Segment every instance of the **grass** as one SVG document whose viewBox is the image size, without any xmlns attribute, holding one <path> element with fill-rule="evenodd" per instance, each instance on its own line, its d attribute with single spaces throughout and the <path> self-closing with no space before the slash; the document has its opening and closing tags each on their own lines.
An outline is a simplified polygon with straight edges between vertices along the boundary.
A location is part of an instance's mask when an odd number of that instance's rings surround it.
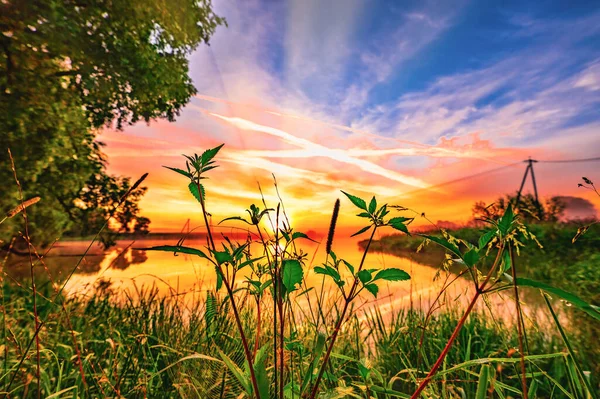
<svg viewBox="0 0 600 399">
<path fill-rule="evenodd" d="M 596 398 L 596 374 L 587 356 L 582 361 L 579 350 L 586 341 L 570 341 L 574 326 L 589 315 L 590 325 L 599 326 L 600 310 L 589 301 L 583 286 L 575 294 L 523 276 L 522 258 L 512 256 L 518 248 L 536 241 L 534 232 L 522 223 L 518 211 L 509 207 L 474 237 L 463 239 L 444 234 L 424 238 L 444 249 L 440 272 L 452 277 L 455 268 L 473 287 L 465 309 L 443 288 L 427 313 L 404 307 L 383 315 L 378 307 L 362 313 L 356 299 L 363 295 L 378 296 L 380 283 L 409 280 L 409 274 L 397 268 L 371 269 L 366 262 L 371 244 L 383 251 L 385 242 L 374 243 L 375 232 L 383 229 L 410 234 L 408 228 L 413 218 L 402 215 L 408 209 L 366 200 L 342 191 L 349 203 L 358 209 L 365 226 L 353 235 L 370 232 L 360 263 L 352 265 L 332 251 L 339 201 L 334 206 L 325 261 L 314 266 L 300 246 L 309 236 L 290 227 L 282 198 L 274 208 L 252 204 L 243 216 L 232 216 L 220 222 L 246 224 L 247 240 L 235 241 L 225 237 L 222 246 L 216 246 L 209 221 L 204 183 L 208 171 L 218 166 L 214 160 L 221 146 L 186 157 L 185 169 L 168 168 L 187 179 L 189 190 L 199 204 L 205 223 L 207 246 L 197 248 L 185 246 L 185 235 L 174 244 L 151 247 L 143 250 L 183 253 L 200 258 L 217 273 L 216 287 L 183 296 L 176 292 L 165 298 L 154 287 L 136 287 L 134 292 L 114 292 L 108 283 L 101 280 L 92 297 L 67 296 L 63 289 L 77 268 L 70 270 L 63 281 L 48 280 L 40 284 L 38 272 L 47 267 L 26 233 L 22 237 L 29 246 L 30 283 L 2 280 L 3 369 L 0 384 L 3 397 L 99 397 L 298 398 L 402 398 L 507 397 Z M 544 297 L 557 333 L 528 324 L 520 307 L 519 290 L 530 286 L 568 301 L 577 309 L 565 330 L 549 299 Z M 517 326 L 503 324 L 484 306 L 490 297 L 508 289 L 514 296 L 504 296 L 508 307 L 517 305 Z M 307 286 L 306 269 L 323 276 L 321 286 Z M 12 217 L 32 206 L 23 199 Z M 569 260 L 588 262 L 587 253 Z M 408 249 L 415 241 L 397 241 Z M 580 237 L 579 246 L 594 236 Z M 328 295 L 323 296 L 326 280 Z"/>
<path fill-rule="evenodd" d="M 220 359 L 219 351 L 223 352 L 242 369 L 243 365 L 242 345 L 236 334 L 236 327 L 226 298 L 218 297 L 207 308 L 206 292 L 198 301 L 185 301 L 160 297 L 157 290 L 144 289 L 122 302 L 123 296 L 104 285 L 93 298 L 70 298 L 65 305 L 81 351 L 87 386 L 83 382 L 75 360 L 76 353 L 62 309 L 46 301 L 39 301 L 39 318 L 47 320 L 40 333 L 41 347 L 41 387 L 43 396 L 70 397 L 219 397 L 232 398 L 242 394 L 243 389 Z M 330 373 L 326 374 L 325 385 L 332 392 L 349 392 L 362 398 L 368 386 L 385 387 L 398 392 L 409 392 L 415 388 L 415 378 L 432 364 L 460 317 L 460 309 L 454 306 L 436 315 L 429 321 L 427 337 L 422 348 L 415 345 L 426 315 L 418 311 L 399 311 L 387 320 L 376 310 L 368 313 L 362 323 L 353 318 L 336 344 Z M 508 395 L 519 390 L 518 371 L 512 363 L 490 359 L 516 359 L 517 334 L 507 325 L 492 323 L 484 314 L 474 313 L 464 327 L 458 341 L 448 356 L 447 365 L 457 365 L 477 359 L 488 359 L 495 370 L 497 382 L 507 386 L 501 389 Z M 5 388 L 7 379 L 14 373 L 17 362 L 33 337 L 33 303 L 25 288 L 6 285 L 6 325 L 9 332 L 7 375 L 2 381 Z M 528 335 L 532 353 L 560 353 L 534 361 L 539 377 L 539 397 L 550 397 L 554 385 L 543 378 L 543 373 L 550 375 L 564 386 L 568 385 L 566 360 L 558 337 L 532 330 Z M 434 388 L 437 393 L 443 388 L 448 391 L 473 393 L 477 386 L 480 362 L 446 372 Z M 32 396 L 35 390 L 35 356 L 28 356 L 19 369 L 11 390 L 11 397 Z M 312 351 L 315 339 L 309 331 L 289 341 L 295 363 L 300 364 Z M 251 339 L 255 320 L 252 312 L 244 312 L 241 319 Z M 39 287 L 41 296 L 50 297 L 53 291 L 47 283 Z M 364 379 L 359 370 L 361 366 L 369 370 L 368 377 Z M 394 397 L 376 393 L 377 397 Z M 556 392 L 554 397 L 565 397 Z"/>
</svg>

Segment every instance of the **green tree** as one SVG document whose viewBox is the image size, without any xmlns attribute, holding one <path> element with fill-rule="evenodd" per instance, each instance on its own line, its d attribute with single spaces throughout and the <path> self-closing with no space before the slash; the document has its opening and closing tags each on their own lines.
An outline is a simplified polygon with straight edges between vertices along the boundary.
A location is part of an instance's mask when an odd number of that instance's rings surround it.
<svg viewBox="0 0 600 399">
<path fill-rule="evenodd" d="M 106 160 L 97 137 L 103 127 L 112 126 L 119 129 L 126 125 L 161 118 L 173 120 L 195 91 L 188 72 L 188 56 L 200 43 L 207 43 L 214 30 L 225 21 L 214 14 L 210 0 L 6 0 L 0 3 L 0 96 L 0 179 L 3 188 L 0 197 L 0 211 L 5 212 L 18 204 L 18 191 L 14 182 L 6 149 L 11 148 L 25 198 L 37 195 L 43 198 L 40 203 L 28 209 L 32 237 L 40 244 L 48 243 L 69 229 L 73 233 L 88 233 L 107 212 L 118 193 L 127 190 L 129 179 L 106 175 Z M 135 225 L 138 209 L 136 204 L 145 189 L 139 189 L 131 198 L 121 215 L 115 215 L 120 228 L 128 229 Z M 15 218 L 2 226 L 0 237 L 5 243 L 22 229 L 22 219 Z"/>
<path fill-rule="evenodd" d="M 516 195 L 507 195 L 499 198 L 491 204 L 487 205 L 484 201 L 477 201 L 472 208 L 472 214 L 475 221 L 495 219 L 504 214 L 508 204 L 512 204 L 523 219 L 529 223 L 539 221 L 554 222 L 558 221 L 563 214 L 565 209 L 565 202 L 559 197 L 552 197 L 548 198 L 543 202 L 537 202 L 532 194 L 525 194 L 520 197 L 518 205 L 516 199 Z"/>
</svg>

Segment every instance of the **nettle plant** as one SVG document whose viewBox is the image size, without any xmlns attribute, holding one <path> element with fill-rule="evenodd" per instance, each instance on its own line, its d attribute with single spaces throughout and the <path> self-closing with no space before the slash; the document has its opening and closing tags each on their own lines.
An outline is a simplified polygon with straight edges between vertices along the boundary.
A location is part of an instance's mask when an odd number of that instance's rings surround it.
<svg viewBox="0 0 600 399">
<path fill-rule="evenodd" d="M 458 275 L 469 275 L 473 283 L 474 293 L 457 325 L 438 358 L 425 377 L 418 382 L 417 388 L 410 398 L 414 399 L 419 398 L 431 382 L 444 362 L 448 353 L 480 297 L 506 290 L 512 290 L 516 308 L 521 372 L 522 398 L 529 398 L 527 378 L 532 378 L 532 371 L 528 375 L 526 349 L 524 342 L 525 329 L 519 296 L 519 287 L 530 287 L 540 289 L 568 350 L 576 371 L 574 375 L 577 379 L 576 383 L 592 397 L 596 397 L 589 381 L 577 360 L 549 301 L 549 295 L 555 296 L 584 311 L 600 321 L 600 308 L 585 302 L 573 294 L 540 282 L 517 276 L 517 268 L 514 251 L 518 255 L 525 241 L 532 241 L 542 247 L 537 239 L 522 222 L 517 211 L 509 204 L 503 215 L 497 220 L 489 218 L 484 219 L 489 228 L 483 230 L 476 245 L 464 240 L 458 239 L 442 230 L 442 237 L 420 234 L 425 240 L 422 246 L 432 242 L 443 247 L 447 253 L 447 263 L 455 263 L 463 266 L 463 271 Z M 481 369 L 477 392 L 485 397 L 488 390 L 495 390 L 498 395 L 502 396 L 500 385 L 492 384 L 494 369 L 484 364 Z M 534 378 L 529 385 L 532 392 L 531 396 L 535 397 L 536 382 Z M 490 257 L 494 258 L 491 266 L 485 267 L 485 261 Z M 432 396 L 440 393 L 434 389 L 429 391 Z M 445 285 L 437 298 L 449 287 Z M 458 364 L 455 368 L 461 368 Z"/>
<path fill-rule="evenodd" d="M 185 169 L 166 167 L 189 179 L 188 188 L 201 206 L 207 234 L 207 244 L 203 249 L 184 246 L 185 237 L 173 246 L 158 246 L 145 249 L 194 255 L 206 260 L 215 269 L 217 277 L 215 288 L 217 292 L 225 288 L 244 353 L 244 364 L 238 364 L 217 347 L 215 351 L 248 396 L 252 398 L 316 397 L 323 388 L 321 384 L 335 344 L 344 323 L 351 312 L 351 304 L 365 290 L 377 297 L 380 281 L 406 281 L 411 277 L 403 270 L 392 268 L 378 270 L 365 267 L 367 254 L 376 231 L 387 226 L 408 234 L 407 225 L 414 219 L 403 217 L 388 218 L 390 211 L 385 203 L 379 207 L 374 196 L 368 204 L 362 199 L 344 192 L 345 196 L 361 211 L 357 216 L 367 220 L 367 225 L 352 236 L 372 231 L 359 265 L 355 266 L 335 254 L 331 248 L 339 206 L 339 199 L 333 214 L 327 245 L 327 257 L 324 263 L 313 268 L 313 272 L 331 280 L 341 295 L 342 303 L 335 306 L 340 309 L 331 326 L 324 325 L 327 321 L 321 308 L 324 304 L 322 296 L 317 298 L 316 320 L 306 322 L 315 328 L 315 342 L 312 350 L 307 350 L 298 338 L 299 330 L 295 316 L 298 312 L 297 297 L 308 296 L 314 287 L 308 287 L 306 281 L 308 264 L 307 255 L 296 243 L 301 239 L 311 240 L 307 235 L 292 228 L 281 200 L 276 208 L 268 208 L 263 198 L 263 209 L 253 203 L 246 211 L 248 217 L 236 216 L 228 217 L 219 222 L 240 222 L 245 224 L 248 237 L 244 243 L 235 242 L 223 235 L 221 247 L 215 245 L 214 228 L 210 223 L 206 203 L 206 193 L 202 180 L 207 179 L 206 172 L 218 167 L 214 160 L 222 145 L 198 155 L 186 156 Z M 251 321 L 254 332 L 254 344 L 249 343 L 249 334 L 245 331 L 242 314 L 252 313 Z M 268 329 L 262 327 L 266 314 L 272 319 Z M 253 298 L 255 307 L 247 306 L 247 297 Z M 271 225 L 270 233 L 265 227 L 266 222 Z M 242 273 L 245 277 L 240 285 L 239 277 Z M 366 367 L 357 361 L 361 370 Z M 209 300 L 214 301 L 214 294 L 209 296 Z"/>
</svg>

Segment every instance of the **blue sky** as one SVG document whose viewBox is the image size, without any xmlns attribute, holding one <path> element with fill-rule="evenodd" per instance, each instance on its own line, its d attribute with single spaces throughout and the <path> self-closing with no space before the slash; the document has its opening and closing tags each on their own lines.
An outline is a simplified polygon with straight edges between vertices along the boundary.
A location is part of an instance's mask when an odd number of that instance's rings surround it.
<svg viewBox="0 0 600 399">
<path fill-rule="evenodd" d="M 191 56 L 191 75 L 199 92 L 175 124 L 158 123 L 129 129 L 124 137 L 153 139 L 172 150 L 152 154 L 169 164 L 186 148 L 200 148 L 224 142 L 230 172 L 239 167 L 255 181 L 274 173 L 292 178 L 286 189 L 296 198 L 309 181 L 321 185 L 311 198 L 315 207 L 321 207 L 337 195 L 340 186 L 351 186 L 361 193 L 379 192 L 383 197 L 396 198 L 417 189 L 522 160 L 529 155 L 544 160 L 600 157 L 600 2 L 584 1 L 377 1 L 345 0 L 243 1 L 223 0 L 214 2 L 217 13 L 227 18 L 228 26 L 219 28 L 208 46 L 202 46 Z M 465 217 L 474 198 L 488 200 L 516 189 L 524 169 L 519 165 L 495 176 L 493 184 L 472 181 L 440 194 L 453 197 L 437 200 L 451 205 L 439 218 Z M 543 195 L 569 194 L 594 198 L 575 189 L 580 177 L 598 171 L 598 162 L 562 165 L 538 164 L 540 189 Z M 234 201 L 236 188 L 255 190 L 254 184 L 234 182 L 221 193 L 222 198 Z M 113 146 L 111 162 L 117 170 L 130 152 Z M 435 205 L 421 199 L 413 201 L 428 209 Z M 164 192 L 168 191 L 165 178 L 158 179 Z"/>
</svg>

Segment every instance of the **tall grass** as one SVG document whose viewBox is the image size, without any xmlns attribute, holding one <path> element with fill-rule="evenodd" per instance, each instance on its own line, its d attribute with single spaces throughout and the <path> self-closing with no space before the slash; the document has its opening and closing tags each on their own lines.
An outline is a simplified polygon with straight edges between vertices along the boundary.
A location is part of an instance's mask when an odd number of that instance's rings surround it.
<svg viewBox="0 0 600 399">
<path fill-rule="evenodd" d="M 474 244 L 449 235 L 421 235 L 424 240 L 439 246 L 448 253 L 444 264 L 459 268 L 461 275 L 470 278 L 474 293 L 465 309 L 447 298 L 447 289 L 456 278 L 445 268 L 448 277 L 439 296 L 447 306 L 436 300 L 428 313 L 412 309 L 396 309 L 386 316 L 376 308 L 365 313 L 358 310 L 355 302 L 362 295 L 378 296 L 380 283 L 406 280 L 411 277 L 400 268 L 370 269 L 367 260 L 376 230 L 393 229 L 408 235 L 412 217 L 405 216 L 406 208 L 366 200 L 342 191 L 365 224 L 354 236 L 370 232 L 360 263 L 353 265 L 333 251 L 339 201 L 335 205 L 327 242 L 327 259 L 314 266 L 300 247 L 302 240 L 312 239 L 291 226 L 281 197 L 274 207 L 251 205 L 243 216 L 232 216 L 220 222 L 245 224 L 249 237 L 240 243 L 225 236 L 220 248 L 215 242 L 204 181 L 217 165 L 214 159 L 221 146 L 186 157 L 185 169 L 168 167 L 186 179 L 189 190 L 200 206 L 207 234 L 207 245 L 200 248 L 185 246 L 186 235 L 172 245 L 152 247 L 144 250 L 183 253 L 200 258 L 217 273 L 216 287 L 183 296 L 173 288 L 171 297 L 161 296 L 155 287 L 141 287 L 131 292 L 115 292 L 107 282 L 100 282 L 93 297 L 69 296 L 63 290 L 76 268 L 61 283 L 50 280 L 37 286 L 35 273 L 45 262 L 25 236 L 30 248 L 31 284 L 3 283 L 4 369 L 0 380 L 4 397 L 112 397 L 285 398 L 327 398 L 510 397 L 596 398 L 596 392 L 550 302 L 548 308 L 558 329 L 555 335 L 525 325 L 518 294 L 520 287 L 532 287 L 568 301 L 595 321 L 600 320 L 599 309 L 570 292 L 521 276 L 513 252 L 522 250 L 527 241 L 536 242 L 536 237 L 520 220 L 518 211 L 509 207 L 499 220 L 490 220 Z M 517 309 L 516 325 L 506 325 L 476 310 L 476 305 L 507 289 L 515 295 L 506 304 Z M 324 276 L 320 287 L 307 286 L 308 271 Z M 25 212 L 24 198 L 20 206 Z"/>
</svg>

